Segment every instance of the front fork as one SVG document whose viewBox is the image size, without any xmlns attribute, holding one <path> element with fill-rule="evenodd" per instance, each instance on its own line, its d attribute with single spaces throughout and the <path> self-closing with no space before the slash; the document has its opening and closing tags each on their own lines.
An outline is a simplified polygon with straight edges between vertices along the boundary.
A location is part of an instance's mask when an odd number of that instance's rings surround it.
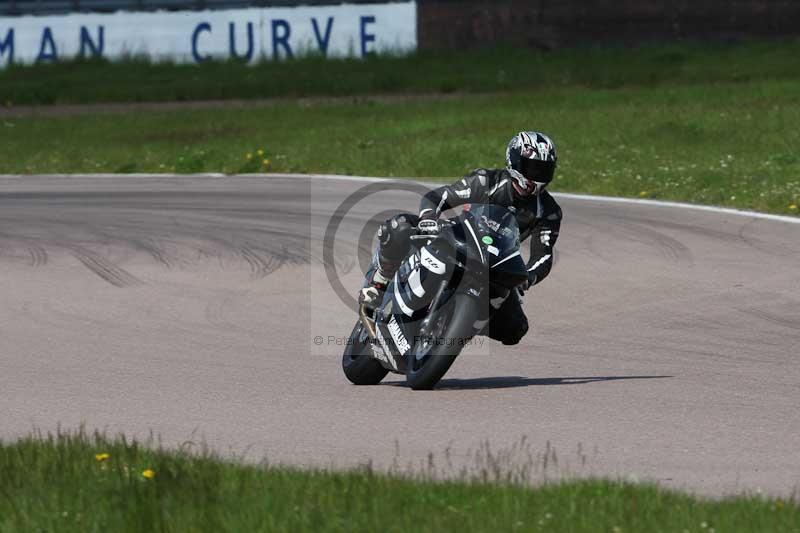
<svg viewBox="0 0 800 533">
<path fill-rule="evenodd" d="M 374 317 L 370 317 L 364 304 L 359 305 L 358 314 L 361 321 L 367 331 L 368 336 L 371 341 L 375 341 L 376 335 L 376 327 Z M 368 280 L 373 276 L 373 272 L 378 266 L 379 261 L 378 256 L 379 251 L 376 249 L 369 265 L 362 288 L 366 288 L 369 284 Z"/>
<path fill-rule="evenodd" d="M 428 335 L 432 320 L 435 316 L 435 310 L 438 309 L 443 299 L 450 280 L 444 278 L 440 283 L 435 294 L 428 307 L 429 311 L 423 320 L 418 331 L 419 338 L 423 338 Z"/>
<path fill-rule="evenodd" d="M 376 333 L 375 329 L 376 327 L 374 318 L 369 316 L 367 312 L 366 306 L 363 304 L 359 306 L 359 316 L 362 323 L 366 329 L 370 340 L 374 341 L 376 337 Z"/>
</svg>

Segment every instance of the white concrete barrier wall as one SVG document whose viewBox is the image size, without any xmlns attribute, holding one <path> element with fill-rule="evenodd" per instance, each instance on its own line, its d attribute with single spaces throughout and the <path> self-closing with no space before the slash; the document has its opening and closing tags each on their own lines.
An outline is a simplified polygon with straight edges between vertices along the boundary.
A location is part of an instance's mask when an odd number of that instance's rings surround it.
<svg viewBox="0 0 800 533">
<path fill-rule="evenodd" d="M 132 56 L 145 56 L 155 60 L 172 60 L 183 63 L 195 63 L 210 59 L 223 60 L 236 57 L 252 62 L 264 59 L 283 58 L 313 53 L 331 57 L 362 57 L 370 53 L 407 52 L 417 48 L 417 19 L 415 2 L 404 3 L 319 6 L 166 12 L 119 12 L 108 14 L 75 14 L 40 16 L 0 17 L 0 68 L 12 63 L 29 63 L 55 61 L 77 57 L 102 57 L 114 60 Z"/>
</svg>

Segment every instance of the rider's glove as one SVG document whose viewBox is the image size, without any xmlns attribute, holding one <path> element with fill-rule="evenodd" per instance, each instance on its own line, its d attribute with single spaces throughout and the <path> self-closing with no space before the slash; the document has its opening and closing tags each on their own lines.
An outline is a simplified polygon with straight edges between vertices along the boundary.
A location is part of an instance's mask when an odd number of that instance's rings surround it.
<svg viewBox="0 0 800 533">
<path fill-rule="evenodd" d="M 536 275 L 529 272 L 528 274 L 528 278 L 527 282 L 522 284 L 520 288 L 524 291 L 530 290 L 529 289 L 534 286 L 537 280 L 537 276 Z"/>
<path fill-rule="evenodd" d="M 419 216 L 419 220 L 436 220 L 438 217 L 436 213 L 433 209 L 429 208 L 420 212 Z"/>
<path fill-rule="evenodd" d="M 422 234 L 431 235 L 435 235 L 439 233 L 439 225 L 437 220 L 433 219 L 424 219 L 419 221 L 417 227 L 418 233 Z"/>
</svg>

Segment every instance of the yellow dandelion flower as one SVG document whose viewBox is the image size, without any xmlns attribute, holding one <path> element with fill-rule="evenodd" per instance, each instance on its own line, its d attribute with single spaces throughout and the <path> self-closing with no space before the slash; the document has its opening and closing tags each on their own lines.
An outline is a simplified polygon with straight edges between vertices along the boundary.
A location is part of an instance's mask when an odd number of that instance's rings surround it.
<svg viewBox="0 0 800 533">
<path fill-rule="evenodd" d="M 639 194 L 640 197 L 645 197 L 649 195 L 648 191 L 641 191 Z"/>
<path fill-rule="evenodd" d="M 249 160 L 253 159 L 252 158 L 252 154 L 251 153 L 247 153 L 246 155 L 246 159 Z"/>
<path fill-rule="evenodd" d="M 108 460 L 110 458 L 110 454 L 106 453 L 97 453 L 99 454 L 95 454 L 95 457 L 96 461 L 101 462 Z"/>
<path fill-rule="evenodd" d="M 263 156 L 264 154 L 264 150 L 262 149 L 258 149 L 256 153 L 260 156 Z"/>
<path fill-rule="evenodd" d="M 155 477 L 156 473 L 151 469 L 147 469 L 142 472 L 142 476 L 148 479 L 151 479 Z"/>
<path fill-rule="evenodd" d="M 789 204 L 789 209 L 792 210 L 797 210 L 798 208 L 799 207 L 795 204 L 791 204 L 790 206 Z"/>
<path fill-rule="evenodd" d="M 262 161 L 263 165 L 268 166 L 270 164 L 270 160 L 269 159 L 265 159 Z"/>
</svg>

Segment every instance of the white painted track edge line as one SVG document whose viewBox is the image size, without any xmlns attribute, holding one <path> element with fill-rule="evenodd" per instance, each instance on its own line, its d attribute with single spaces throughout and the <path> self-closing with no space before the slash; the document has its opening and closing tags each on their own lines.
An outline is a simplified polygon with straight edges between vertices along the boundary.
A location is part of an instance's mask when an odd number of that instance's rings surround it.
<svg viewBox="0 0 800 533">
<path fill-rule="evenodd" d="M 645 206 L 676 208 L 710 212 L 721 214 L 725 214 L 792 223 L 800 224 L 800 217 L 795 217 L 728 208 L 715 206 L 668 201 L 641 199 L 621 197 L 597 196 L 573 193 L 552 193 L 557 197 L 583 201 L 590 201 L 610 203 L 618 203 L 635 204 Z"/>
<path fill-rule="evenodd" d="M 163 173 L 139 173 L 125 174 L 103 173 L 91 174 L 39 174 L 35 175 L 17 174 L 0 174 L 0 179 L 34 179 L 38 178 L 51 179 L 87 178 L 96 179 L 134 178 L 147 179 L 211 178 L 221 179 L 232 178 L 304 179 L 326 179 L 359 182 L 374 182 L 386 180 L 394 180 L 417 183 L 430 186 L 443 184 L 442 182 L 422 181 L 398 177 L 375 177 L 326 174 L 264 173 L 233 174 L 211 173 L 185 174 Z M 619 197 L 587 195 L 586 194 L 553 192 L 556 197 L 582 201 L 632 204 L 646 206 L 684 209 L 747 217 L 796 224 L 800 224 L 800 217 L 796 217 L 714 206 L 668 201 Z"/>
</svg>

